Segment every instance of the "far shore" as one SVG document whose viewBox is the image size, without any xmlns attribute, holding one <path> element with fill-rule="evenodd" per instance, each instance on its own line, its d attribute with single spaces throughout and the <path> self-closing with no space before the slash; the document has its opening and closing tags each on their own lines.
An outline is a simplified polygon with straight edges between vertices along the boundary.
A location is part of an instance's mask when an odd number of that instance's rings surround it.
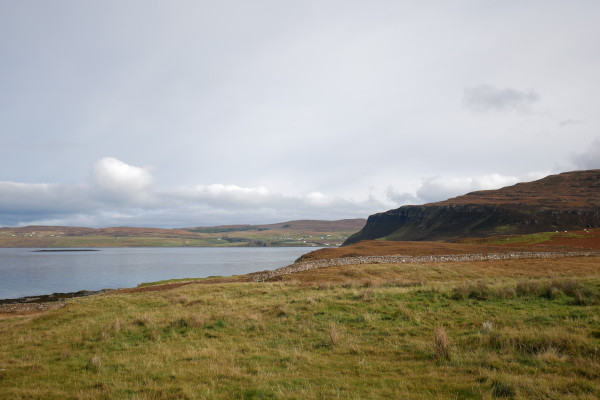
<svg viewBox="0 0 600 400">
<path fill-rule="evenodd" d="M 86 252 L 101 251 L 98 249 L 78 248 L 66 248 L 62 249 L 45 249 L 33 250 L 33 252 Z"/>
</svg>

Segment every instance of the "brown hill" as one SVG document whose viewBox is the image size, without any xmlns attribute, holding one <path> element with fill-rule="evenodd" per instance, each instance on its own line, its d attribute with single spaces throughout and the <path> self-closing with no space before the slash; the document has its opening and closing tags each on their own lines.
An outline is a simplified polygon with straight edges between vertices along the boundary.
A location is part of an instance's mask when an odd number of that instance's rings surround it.
<svg viewBox="0 0 600 400">
<path fill-rule="evenodd" d="M 533 208 L 537 210 L 555 210 L 559 211 L 582 210 L 600 210 L 600 170 L 589 170 L 568 172 L 549 176 L 533 182 L 521 183 L 495 190 L 488 190 L 472 192 L 465 195 L 443 201 L 429 204 L 434 205 L 488 205 L 506 208 Z"/>
<path fill-rule="evenodd" d="M 522 183 L 496 190 L 478 191 L 444 201 L 417 206 L 407 206 L 370 216 L 364 228 L 346 240 L 345 245 L 364 240 L 380 239 L 406 241 L 429 241 L 433 240 L 450 241 L 468 237 L 484 237 L 505 234 L 525 234 L 548 231 L 581 229 L 600 226 L 600 170 L 569 172 L 550 176 L 534 182 Z"/>
<path fill-rule="evenodd" d="M 366 220 L 363 218 L 359 218 L 355 219 L 346 219 L 334 221 L 316 220 L 298 220 L 266 225 L 257 225 L 260 227 L 276 230 L 283 229 L 288 229 L 304 231 L 326 232 L 349 231 L 357 231 L 364 227 Z"/>
</svg>

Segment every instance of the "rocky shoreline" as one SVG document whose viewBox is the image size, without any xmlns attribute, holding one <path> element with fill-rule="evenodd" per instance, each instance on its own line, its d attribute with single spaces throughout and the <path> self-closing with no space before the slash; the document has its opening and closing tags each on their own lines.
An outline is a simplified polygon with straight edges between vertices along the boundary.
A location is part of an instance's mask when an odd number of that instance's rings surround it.
<svg viewBox="0 0 600 400">
<path fill-rule="evenodd" d="M 591 252 L 517 252 L 474 254 L 448 255 L 410 256 L 367 256 L 349 257 L 310 261 L 300 261 L 290 265 L 270 271 L 265 271 L 253 274 L 251 278 L 252 282 L 263 282 L 275 277 L 313 269 L 345 265 L 371 264 L 384 263 L 388 264 L 405 263 L 429 263 L 452 262 L 478 261 L 493 260 L 518 259 L 552 258 L 565 257 L 590 256 L 599 256 L 600 252 Z"/>
<path fill-rule="evenodd" d="M 474 254 L 444 255 L 412 256 L 361 256 L 309 261 L 298 261 L 293 264 L 273 270 L 270 270 L 248 274 L 249 282 L 263 282 L 276 277 L 309 270 L 334 266 L 368 264 L 396 264 L 456 262 L 515 259 L 537 259 L 567 257 L 581 257 L 600 256 L 600 252 L 587 252 L 517 252 Z M 62 293 L 55 293 L 48 295 L 30 296 L 12 299 L 0 299 L 0 313 L 10 313 L 28 311 L 33 312 L 62 307 L 68 299 L 112 292 L 114 289 L 105 289 L 97 291 L 84 290 L 76 292 Z"/>
<path fill-rule="evenodd" d="M 97 291 L 92 291 L 84 290 L 76 292 L 59 293 L 55 293 L 48 295 L 28 296 L 19 298 L 9 299 L 0 299 L 0 306 L 4 310 L 4 306 L 8 305 L 23 304 L 40 304 L 45 303 L 58 302 L 73 298 L 89 296 L 91 295 L 109 292 L 113 289 L 104 289 Z"/>
</svg>

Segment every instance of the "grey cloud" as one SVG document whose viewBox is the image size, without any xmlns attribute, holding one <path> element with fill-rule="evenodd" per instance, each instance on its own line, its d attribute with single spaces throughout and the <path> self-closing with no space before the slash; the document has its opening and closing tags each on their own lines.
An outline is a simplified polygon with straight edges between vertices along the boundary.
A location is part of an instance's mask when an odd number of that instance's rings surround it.
<svg viewBox="0 0 600 400">
<path fill-rule="evenodd" d="M 96 205 L 95 201 L 89 196 L 90 192 L 88 187 L 81 185 L 47 184 L 37 184 L 10 182 L 0 182 L 0 225 L 12 226 L 25 224 L 42 219 L 62 218 L 95 209 Z"/>
<path fill-rule="evenodd" d="M 397 207 L 398 206 L 413 204 L 419 204 L 423 201 L 417 197 L 415 193 L 401 192 L 391 187 L 387 187 L 386 196 L 391 200 L 396 203 Z"/>
<path fill-rule="evenodd" d="M 372 197 L 365 200 L 352 200 L 316 192 L 299 195 L 290 195 L 274 192 L 265 187 L 246 187 L 218 184 L 180 187 L 161 191 L 153 189 L 154 178 L 148 170 L 128 164 L 114 158 L 106 157 L 94 164 L 92 182 L 86 185 L 38 184 L 0 182 L 0 226 L 31 225 L 75 225 L 104 226 L 115 225 L 173 227 L 243 223 L 260 223 L 279 222 L 292 219 L 331 219 L 365 217 L 371 213 L 387 209 L 385 204 Z"/>
<path fill-rule="evenodd" d="M 538 179 L 548 174 L 541 174 L 535 173 L 526 175 L 521 177 L 507 176 L 496 173 L 469 177 L 432 177 L 421 180 L 419 186 L 414 193 L 400 191 L 392 187 L 388 187 L 386 194 L 387 198 L 394 202 L 399 206 L 411 204 L 420 204 L 440 201 L 466 194 L 473 191 L 481 190 L 496 189 L 516 183 L 522 180 Z"/>
<path fill-rule="evenodd" d="M 497 189 L 512 184 L 516 183 L 520 180 L 517 177 L 505 176 L 496 173 L 473 177 L 461 177 L 457 178 L 437 177 L 425 180 L 422 185 L 417 191 L 417 197 L 425 202 L 430 202 L 441 201 L 468 193 L 474 191 L 478 190 Z"/>
<path fill-rule="evenodd" d="M 10 182 L 0 182 L 0 212 L 4 213 L 19 212 L 39 212 L 43 210 L 50 212 L 80 211 L 89 208 L 92 203 L 86 200 L 88 190 L 85 186 L 81 185 L 47 184 L 37 184 Z"/>
<path fill-rule="evenodd" d="M 513 111 L 526 112 L 530 110 L 532 104 L 538 101 L 540 97 L 538 93 L 532 90 L 526 91 L 522 91 L 511 88 L 506 88 L 500 89 L 490 85 L 486 84 L 464 88 L 463 104 L 469 109 L 476 112 L 499 111 Z"/>
<path fill-rule="evenodd" d="M 587 150 L 581 153 L 575 154 L 571 157 L 572 160 L 578 169 L 600 169 L 600 138 L 596 138 L 590 145 Z"/>
<path fill-rule="evenodd" d="M 572 119 L 564 119 L 566 120 L 561 120 L 558 124 L 560 128 L 564 128 L 564 127 L 572 125 L 578 125 L 583 123 L 583 121 Z"/>
</svg>

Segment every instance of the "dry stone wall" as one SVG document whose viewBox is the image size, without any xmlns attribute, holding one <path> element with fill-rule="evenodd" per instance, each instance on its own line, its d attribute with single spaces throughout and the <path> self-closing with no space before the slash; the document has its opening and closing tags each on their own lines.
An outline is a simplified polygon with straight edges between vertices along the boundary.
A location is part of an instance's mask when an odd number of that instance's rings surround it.
<svg viewBox="0 0 600 400">
<path fill-rule="evenodd" d="M 252 281 L 257 282 L 263 282 L 275 277 L 313 269 L 344 265 L 373 264 L 381 263 L 390 264 L 404 263 L 408 264 L 415 263 L 463 262 L 468 261 L 502 260 L 507 259 L 542 259 L 563 257 L 586 256 L 598 256 L 600 253 L 596 252 L 508 252 L 504 253 L 471 254 L 451 255 L 408 256 L 366 256 L 337 258 L 333 259 L 297 262 L 284 267 L 269 271 L 265 271 L 252 274 Z"/>
</svg>

